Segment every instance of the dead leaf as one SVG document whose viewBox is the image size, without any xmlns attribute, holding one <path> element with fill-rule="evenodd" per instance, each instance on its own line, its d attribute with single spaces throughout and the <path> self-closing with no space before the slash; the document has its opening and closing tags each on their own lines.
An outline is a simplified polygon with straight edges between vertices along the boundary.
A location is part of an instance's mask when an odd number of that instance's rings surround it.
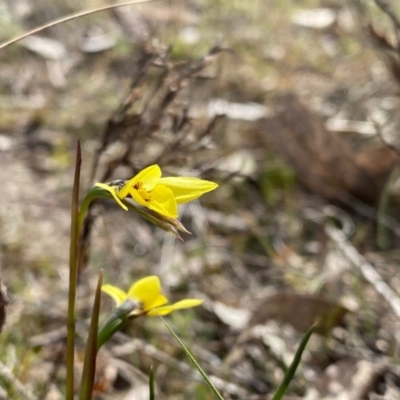
<svg viewBox="0 0 400 400">
<path fill-rule="evenodd" d="M 254 310 L 248 326 L 263 324 L 270 320 L 275 320 L 292 325 L 294 329 L 300 332 L 304 332 L 318 321 L 316 332 L 326 336 L 333 327 L 342 325 L 344 316 L 351 311 L 335 303 L 331 302 L 318 297 L 297 294 L 279 293 L 262 300 Z"/>
<path fill-rule="evenodd" d="M 317 194 L 332 200 L 337 200 L 348 203 L 348 194 L 373 205 L 377 202 L 381 191 L 394 166 L 398 161 L 398 155 L 386 146 L 376 151 L 363 149 L 359 152 L 355 152 L 346 141 L 336 133 L 327 130 L 321 117 L 303 104 L 294 94 L 290 93 L 274 99 L 276 114 L 270 118 L 261 118 L 260 123 L 260 130 L 264 133 L 264 138 L 291 166 L 302 183 Z M 375 162 L 379 155 L 379 163 Z"/>
</svg>

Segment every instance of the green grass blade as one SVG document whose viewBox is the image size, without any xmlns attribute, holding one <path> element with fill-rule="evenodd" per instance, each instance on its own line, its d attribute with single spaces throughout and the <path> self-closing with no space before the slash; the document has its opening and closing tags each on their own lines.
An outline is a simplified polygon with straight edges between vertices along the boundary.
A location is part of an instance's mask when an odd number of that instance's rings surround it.
<svg viewBox="0 0 400 400">
<path fill-rule="evenodd" d="M 74 367 L 75 345 L 75 319 L 76 297 L 78 270 L 79 234 L 78 220 L 80 175 L 82 159 L 81 156 L 81 148 L 79 140 L 77 146 L 75 170 L 71 207 L 70 257 L 69 264 L 70 271 L 69 280 L 69 292 L 68 307 L 67 330 L 66 369 L 66 400 L 74 400 Z"/>
<path fill-rule="evenodd" d="M 154 373 L 153 366 L 151 366 L 149 374 L 149 400 L 155 400 L 155 388 Z"/>
<path fill-rule="evenodd" d="M 101 299 L 101 288 L 103 275 L 101 270 L 95 294 L 94 304 L 93 305 L 91 322 L 86 348 L 83 371 L 82 374 L 80 396 L 80 400 L 90 400 L 92 397 L 95 375 L 96 364 L 97 348 L 97 340 L 99 319 Z"/>
<path fill-rule="evenodd" d="M 224 400 L 222 396 L 214 385 L 210 380 L 207 375 L 200 366 L 187 348 L 175 333 L 166 321 L 165 319 L 160 316 L 160 317 L 163 321 L 175 339 L 181 347 L 187 356 L 202 376 L 212 391 L 219 400 Z"/>
<path fill-rule="evenodd" d="M 316 327 L 316 323 L 310 327 L 302 339 L 298 348 L 296 352 L 293 360 L 287 371 L 281 384 L 280 384 L 271 400 L 281 400 L 294 376 L 298 366 L 301 360 L 302 355 L 308 342 Z"/>
</svg>

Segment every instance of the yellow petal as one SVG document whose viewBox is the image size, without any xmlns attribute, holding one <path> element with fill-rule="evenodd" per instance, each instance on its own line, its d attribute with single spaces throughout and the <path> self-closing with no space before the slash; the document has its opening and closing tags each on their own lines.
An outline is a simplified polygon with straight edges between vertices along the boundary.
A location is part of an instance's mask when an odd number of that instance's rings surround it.
<svg viewBox="0 0 400 400">
<path fill-rule="evenodd" d="M 190 308 L 195 307 L 200 305 L 205 301 L 201 299 L 185 299 L 171 305 L 175 310 L 180 309 Z"/>
<path fill-rule="evenodd" d="M 205 193 L 209 192 L 217 188 L 219 185 L 213 182 L 200 179 L 192 177 L 168 177 L 159 179 L 159 184 L 165 185 L 172 190 L 175 199 L 178 204 L 190 201 L 195 199 L 199 197 Z"/>
<path fill-rule="evenodd" d="M 140 205 L 145 207 L 149 208 L 149 202 L 146 202 L 144 198 L 139 194 L 141 193 L 133 188 L 130 188 L 129 193 L 134 201 Z"/>
<path fill-rule="evenodd" d="M 128 211 L 128 208 L 123 204 L 118 196 L 117 197 L 116 191 L 115 189 L 108 185 L 103 183 L 96 183 L 95 186 L 98 187 L 99 187 L 109 192 L 120 206 L 126 211 Z"/>
<path fill-rule="evenodd" d="M 145 315 L 150 316 L 157 316 L 162 315 L 160 316 L 166 315 L 174 311 L 174 309 L 172 305 L 166 305 L 168 306 L 159 307 L 151 310 Z"/>
<path fill-rule="evenodd" d="M 162 175 L 161 170 L 159 166 L 155 164 L 146 168 L 140 172 L 133 178 L 126 182 L 122 189 L 118 193 L 119 198 L 125 198 L 129 194 L 132 187 L 139 182 L 143 184 L 142 188 L 150 192 L 157 184 Z"/>
<path fill-rule="evenodd" d="M 159 279 L 157 276 L 149 276 L 134 283 L 129 290 L 127 295 L 130 298 L 141 301 L 143 305 L 143 310 L 148 310 L 152 308 L 155 303 L 160 305 L 167 303 L 167 299 L 161 294 L 161 287 Z"/>
<path fill-rule="evenodd" d="M 177 203 L 174 197 L 173 193 L 167 186 L 163 185 L 157 185 L 151 193 L 151 198 L 147 205 L 147 207 L 155 211 L 164 216 L 172 218 L 177 218 L 178 214 Z"/>
<path fill-rule="evenodd" d="M 164 306 L 156 308 L 148 312 L 147 316 L 166 315 L 176 310 L 190 308 L 198 306 L 203 303 L 203 300 L 197 299 L 185 299 L 171 305 Z"/>
<path fill-rule="evenodd" d="M 166 297 L 164 295 L 160 294 L 154 299 L 152 303 L 146 310 L 153 309 L 157 307 L 159 307 L 164 305 L 169 302 L 168 301 Z"/>
<path fill-rule="evenodd" d="M 127 299 L 128 295 L 124 291 L 117 287 L 110 285 L 103 285 L 101 289 L 102 291 L 112 297 L 115 302 L 116 302 L 116 306 L 118 306 L 124 302 Z"/>
</svg>

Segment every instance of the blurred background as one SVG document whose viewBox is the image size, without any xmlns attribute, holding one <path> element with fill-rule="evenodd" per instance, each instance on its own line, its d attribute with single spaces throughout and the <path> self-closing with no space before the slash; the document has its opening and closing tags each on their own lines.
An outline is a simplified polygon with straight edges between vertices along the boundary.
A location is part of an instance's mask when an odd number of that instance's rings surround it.
<svg viewBox="0 0 400 400">
<path fill-rule="evenodd" d="M 153 273 L 160 277 L 165 293 L 173 301 L 188 297 L 203 297 L 205 306 L 170 315 L 168 320 L 226 399 L 268 399 L 278 386 L 305 331 L 318 319 L 322 323 L 311 339 L 285 399 L 400 399 L 399 340 L 400 299 L 399 250 L 400 183 L 399 176 L 400 4 L 394 0 L 249 0 L 161 0 L 96 13 L 52 27 L 0 50 L 0 249 L 1 279 L 9 299 L 6 323 L 0 338 L 0 399 L 62 399 L 65 379 L 64 349 L 68 283 L 69 211 L 77 139 L 83 147 L 82 195 L 96 183 L 129 178 L 146 166 L 158 163 L 166 175 L 192 175 L 219 182 L 219 189 L 180 209 L 183 224 L 192 232 L 180 241 L 109 201 L 99 202 L 92 208 L 84 230 L 79 297 L 77 376 L 81 367 L 93 293 L 99 270 L 103 268 L 106 282 L 126 289 L 136 280 Z M 148 371 L 153 364 L 159 399 L 212 399 L 212 395 L 159 318 L 144 318 L 131 324 L 101 350 L 95 390 L 98 399 L 148 399 Z M 0 0 L 0 42 L 4 41 L 65 15 L 110 4 L 104 1 Z M 104 316 L 113 308 L 112 302 L 103 297 Z"/>
</svg>

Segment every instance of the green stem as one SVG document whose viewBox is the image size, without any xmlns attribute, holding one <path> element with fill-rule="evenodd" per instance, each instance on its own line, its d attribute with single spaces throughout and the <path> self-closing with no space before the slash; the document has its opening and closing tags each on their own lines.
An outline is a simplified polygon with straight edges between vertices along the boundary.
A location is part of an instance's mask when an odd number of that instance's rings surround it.
<svg viewBox="0 0 400 400">
<path fill-rule="evenodd" d="M 287 389 L 290 383 L 293 378 L 299 364 L 304 350 L 307 344 L 317 325 L 318 324 L 314 324 L 314 325 L 310 327 L 302 339 L 291 364 L 286 372 L 283 380 L 281 384 L 280 384 L 271 400 L 281 400 Z"/>
<path fill-rule="evenodd" d="M 112 198 L 112 197 L 109 192 L 108 192 L 101 188 L 97 187 L 93 187 L 93 188 L 89 190 L 82 202 L 79 213 L 78 221 L 79 231 L 80 231 L 83 225 L 84 220 L 91 204 L 93 200 L 100 198 L 104 198 L 108 199 Z"/>
<path fill-rule="evenodd" d="M 109 197 L 106 193 L 105 195 L 103 190 L 95 187 L 90 190 L 86 195 L 83 201 L 82 202 L 79 213 L 78 222 L 79 230 L 80 232 L 83 225 L 83 222 L 88 211 L 90 205 L 93 200 L 100 197 L 104 197 L 108 198 Z"/>
<path fill-rule="evenodd" d="M 97 189 L 90 190 L 83 201 L 79 210 L 79 195 L 80 177 L 81 163 L 82 163 L 80 142 L 78 140 L 72 198 L 71 209 L 71 230 L 69 267 L 70 271 L 69 280 L 68 310 L 67 325 L 67 331 L 66 382 L 66 400 L 74 400 L 74 368 L 75 346 L 75 333 L 76 311 L 76 297 L 78 280 L 79 266 L 79 246 L 80 234 L 84 219 L 91 203 L 98 193 Z"/>
<path fill-rule="evenodd" d="M 91 400 L 92 398 L 95 376 L 97 352 L 97 348 L 98 326 L 101 301 L 101 293 L 102 279 L 103 275 L 101 270 L 99 277 L 92 311 L 92 316 L 86 348 L 80 391 L 80 400 Z"/>
<path fill-rule="evenodd" d="M 155 383 L 153 366 L 150 367 L 149 378 L 149 400 L 155 400 Z"/>
<path fill-rule="evenodd" d="M 97 188 L 91 189 L 85 197 L 79 210 L 79 193 L 81 160 L 81 150 L 80 143 L 78 140 L 75 170 L 71 209 L 71 228 L 69 268 L 70 269 L 69 282 L 68 309 L 67 328 L 66 383 L 66 400 L 73 400 L 74 396 L 74 367 L 75 345 L 76 300 L 79 268 L 79 246 L 80 234 L 84 219 L 88 211 L 91 202 L 98 197 L 106 197 L 103 192 Z"/>
<path fill-rule="evenodd" d="M 78 270 L 79 244 L 79 232 L 78 219 L 79 197 L 80 173 L 82 159 L 80 143 L 79 140 L 77 146 L 75 171 L 72 198 L 71 211 L 71 228 L 70 253 L 69 270 L 70 268 L 69 285 L 68 314 L 67 325 L 67 330 L 66 379 L 66 400 L 73 400 L 74 396 L 74 367 L 75 345 L 75 319 L 76 297 Z"/>
</svg>

